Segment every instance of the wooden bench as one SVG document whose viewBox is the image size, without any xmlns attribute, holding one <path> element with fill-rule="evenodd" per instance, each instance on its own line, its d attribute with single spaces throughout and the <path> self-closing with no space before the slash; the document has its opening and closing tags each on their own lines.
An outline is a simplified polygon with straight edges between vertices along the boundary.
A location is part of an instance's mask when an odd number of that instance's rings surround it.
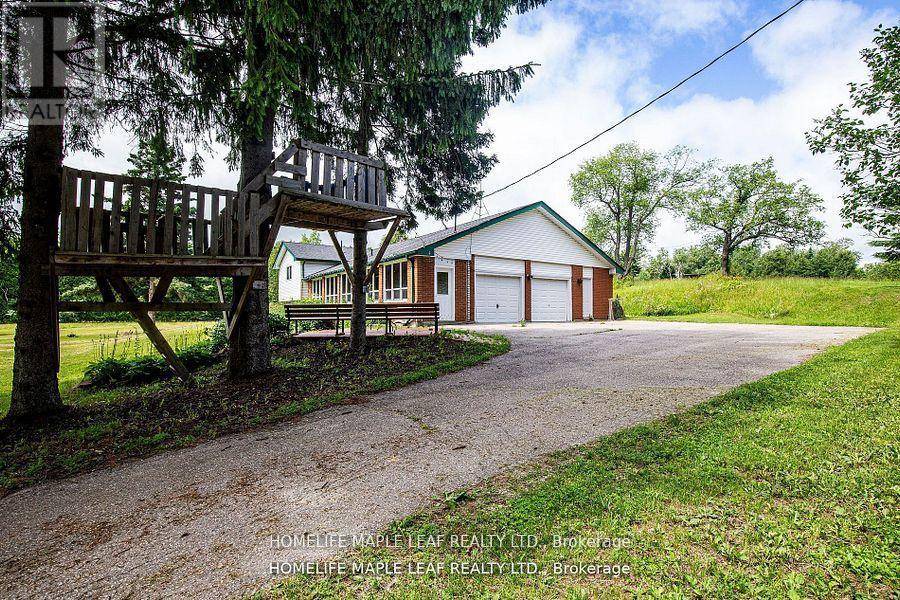
<svg viewBox="0 0 900 600">
<path fill-rule="evenodd" d="M 398 321 L 427 321 L 433 324 L 434 333 L 438 333 L 439 307 L 437 303 L 371 303 L 366 305 L 366 321 L 373 320 L 384 321 L 386 334 L 394 333 L 394 323 Z M 352 304 L 335 304 L 305 304 L 285 305 L 285 315 L 288 320 L 298 324 L 302 321 L 335 321 L 335 336 L 339 335 L 345 332 L 345 322 L 351 318 L 352 310 Z"/>
</svg>

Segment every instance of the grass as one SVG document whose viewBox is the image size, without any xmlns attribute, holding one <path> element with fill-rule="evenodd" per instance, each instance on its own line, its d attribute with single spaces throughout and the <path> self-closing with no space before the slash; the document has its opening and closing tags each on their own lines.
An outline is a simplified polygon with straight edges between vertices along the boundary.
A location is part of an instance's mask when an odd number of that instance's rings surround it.
<svg viewBox="0 0 900 600">
<path fill-rule="evenodd" d="M 347 562 L 399 561 L 404 573 L 378 576 L 295 576 L 264 594 L 279 597 L 501 598 L 686 597 L 718 598 L 893 597 L 900 584 L 900 333 L 894 327 L 829 350 L 802 365 L 737 388 L 684 413 L 622 431 L 575 450 L 566 451 L 471 489 L 455 491 L 436 500 L 434 508 L 394 523 L 386 533 L 404 540 L 443 540 L 438 547 L 404 542 L 397 548 L 356 549 Z M 489 562 L 534 564 L 535 574 L 475 575 L 412 575 L 405 573 L 408 564 L 445 565 Z M 557 574 L 553 564 L 618 566 L 620 575 Z M 502 535 L 505 542 L 472 548 L 453 547 L 453 534 Z M 554 538 L 596 541 L 595 546 L 554 546 Z M 515 535 L 533 536 L 534 545 L 512 544 Z"/>
<path fill-rule="evenodd" d="M 195 372 L 199 385 L 188 389 L 175 379 L 139 386 L 122 386 L 114 390 L 80 391 L 79 401 L 61 414 L 30 427 L 14 426 L 0 422 L 0 494 L 45 480 L 64 477 L 134 458 L 187 446 L 235 432 L 252 429 L 299 416 L 332 404 L 366 402 L 365 395 L 406 385 L 472 366 L 509 350 L 509 341 L 499 335 L 442 333 L 428 336 L 384 336 L 368 340 L 366 353 L 361 359 L 349 354 L 347 340 L 317 339 L 293 340 L 273 348 L 273 371 L 256 377 L 237 380 L 226 378 L 224 363 Z"/>
<path fill-rule="evenodd" d="M 878 326 L 888 326 L 900 323 L 900 281 L 890 280 L 783 278 L 755 279 L 725 278 L 713 275 L 700 278 L 651 281 L 617 285 L 616 290 L 628 318 L 644 318 L 712 322 L 743 322 L 800 325 Z"/>
<path fill-rule="evenodd" d="M 136 323 L 114 322 L 101 323 L 80 322 L 61 324 L 60 329 L 62 362 L 59 375 L 60 390 L 69 402 L 77 401 L 78 396 L 69 393 L 81 381 L 85 370 L 90 362 L 114 353 L 118 356 L 134 356 L 156 354 L 149 341 Z M 13 356 L 15 324 L 0 324 L 0 417 L 8 410 L 12 385 Z M 204 336 L 211 323 L 195 322 L 158 322 L 159 329 L 175 347 L 193 342 Z"/>
</svg>

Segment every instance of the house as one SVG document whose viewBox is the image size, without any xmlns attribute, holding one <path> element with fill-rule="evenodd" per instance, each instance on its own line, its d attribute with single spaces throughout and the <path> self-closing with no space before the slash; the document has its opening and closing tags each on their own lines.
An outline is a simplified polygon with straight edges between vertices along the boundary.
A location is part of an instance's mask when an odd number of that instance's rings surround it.
<svg viewBox="0 0 900 600">
<path fill-rule="evenodd" d="M 340 259 L 333 245 L 310 244 L 294 242 L 283 242 L 277 253 L 273 266 L 278 272 L 278 301 L 283 302 L 302 299 L 306 297 L 307 286 L 304 281 L 304 277 L 340 264 Z M 352 253 L 352 248 L 344 251 Z"/>
<path fill-rule="evenodd" d="M 460 225 L 390 245 L 369 287 L 368 298 L 374 302 L 439 302 L 441 321 L 458 322 L 564 321 L 607 318 L 613 290 L 613 274 L 622 272 L 621 267 L 597 246 L 544 202 L 537 202 Z M 349 290 L 342 266 L 338 265 L 305 277 L 308 294 L 327 302 L 349 302 Z"/>
</svg>

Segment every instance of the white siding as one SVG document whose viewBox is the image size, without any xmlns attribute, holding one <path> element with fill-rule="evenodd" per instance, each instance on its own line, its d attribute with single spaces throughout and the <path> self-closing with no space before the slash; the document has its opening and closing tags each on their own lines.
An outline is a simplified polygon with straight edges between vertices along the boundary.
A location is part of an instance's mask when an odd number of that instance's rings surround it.
<svg viewBox="0 0 900 600">
<path fill-rule="evenodd" d="M 533 262 L 531 272 L 534 277 L 538 277 L 560 279 L 570 279 L 572 270 L 570 265 L 566 264 L 557 264 L 537 262 Z"/>
<path fill-rule="evenodd" d="M 482 256 L 476 256 L 475 265 L 476 273 L 488 273 L 518 275 L 524 275 L 524 261 Z"/>
<path fill-rule="evenodd" d="M 285 252 L 278 273 L 279 280 L 278 297 L 279 302 L 284 302 L 303 299 L 306 295 L 307 285 L 303 277 L 334 266 L 338 263 L 331 261 L 298 261 L 289 252 Z M 287 279 L 287 266 L 292 266 L 292 276 L 290 280 Z"/>
<path fill-rule="evenodd" d="M 283 302 L 300 299 L 304 290 L 302 275 L 302 263 L 296 261 L 289 252 L 285 252 L 278 271 L 278 298 L 279 302 Z M 292 270 L 292 276 L 290 280 L 287 279 L 287 271 L 289 266 Z"/>
<path fill-rule="evenodd" d="M 569 265 L 579 265 L 611 268 L 604 259 L 591 251 L 569 231 L 540 209 L 535 209 L 504 220 L 461 238 L 437 247 L 434 254 L 438 257 L 452 259 L 467 259 L 472 255 L 476 255 L 476 270 L 484 256 L 511 259 L 539 261 Z"/>
</svg>

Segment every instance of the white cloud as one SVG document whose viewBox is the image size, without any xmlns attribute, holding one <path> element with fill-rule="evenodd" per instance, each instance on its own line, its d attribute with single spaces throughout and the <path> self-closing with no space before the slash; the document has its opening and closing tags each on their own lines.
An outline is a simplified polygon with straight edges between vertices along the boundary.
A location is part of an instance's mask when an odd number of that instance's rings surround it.
<svg viewBox="0 0 900 600">
<path fill-rule="evenodd" d="M 729 0 L 683 0 L 671 2 L 661 2 L 657 0 L 641 0 L 626 2 L 627 10 L 649 22 L 655 31 L 679 34 L 694 32 L 706 32 L 719 26 L 743 13 L 743 6 L 737 2 Z"/>
</svg>

